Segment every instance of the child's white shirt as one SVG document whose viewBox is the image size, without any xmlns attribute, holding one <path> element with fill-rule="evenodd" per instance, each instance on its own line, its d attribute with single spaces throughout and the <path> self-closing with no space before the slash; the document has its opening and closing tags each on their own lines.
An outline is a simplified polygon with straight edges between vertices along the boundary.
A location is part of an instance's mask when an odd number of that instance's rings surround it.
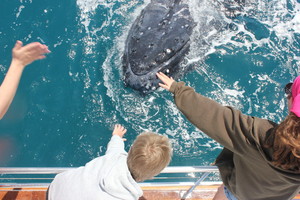
<svg viewBox="0 0 300 200">
<path fill-rule="evenodd" d="M 64 172 L 57 175 L 49 187 L 49 200 L 114 200 L 118 199 L 127 200 L 137 200 L 143 193 L 140 187 L 132 177 L 127 165 L 127 153 L 124 149 L 124 143 L 121 137 L 115 135 L 111 138 L 105 155 L 92 160 L 83 167 L 81 167 Z"/>
</svg>

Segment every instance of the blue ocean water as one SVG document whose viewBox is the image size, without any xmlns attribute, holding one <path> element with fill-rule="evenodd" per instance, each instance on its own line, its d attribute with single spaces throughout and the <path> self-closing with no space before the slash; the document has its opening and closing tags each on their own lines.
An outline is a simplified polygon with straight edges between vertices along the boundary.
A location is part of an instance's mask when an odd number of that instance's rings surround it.
<svg viewBox="0 0 300 200">
<path fill-rule="evenodd" d="M 222 147 L 198 130 L 177 110 L 169 93 L 160 89 L 146 96 L 140 95 L 131 89 L 124 86 L 122 79 L 121 59 L 126 37 L 131 24 L 150 0 L 117 0 L 69 0 L 65 1 L 53 0 L 0 0 L 0 76 L 3 81 L 11 60 L 11 50 L 16 40 L 21 40 L 25 44 L 36 41 L 47 44 L 52 52 L 45 60 L 35 62 L 25 69 L 17 94 L 11 107 L 4 119 L 0 121 L 0 165 L 12 167 L 74 167 L 83 165 L 90 160 L 105 153 L 107 142 L 109 141 L 114 124 L 121 123 L 128 129 L 126 147 L 127 151 L 134 139 L 141 132 L 147 130 L 166 135 L 172 140 L 174 155 L 171 165 L 210 165 L 221 150 Z M 283 91 L 283 86 L 299 74 L 300 54 L 300 3 L 295 0 L 282 1 L 278 0 L 270 1 L 266 0 L 246 1 L 244 9 L 231 18 L 225 15 L 224 0 L 189 0 L 190 11 L 197 24 L 191 39 L 191 49 L 181 66 L 190 70 L 181 76 L 180 80 L 184 81 L 198 92 L 225 105 L 230 105 L 240 109 L 243 113 L 280 122 L 288 112 Z"/>
</svg>

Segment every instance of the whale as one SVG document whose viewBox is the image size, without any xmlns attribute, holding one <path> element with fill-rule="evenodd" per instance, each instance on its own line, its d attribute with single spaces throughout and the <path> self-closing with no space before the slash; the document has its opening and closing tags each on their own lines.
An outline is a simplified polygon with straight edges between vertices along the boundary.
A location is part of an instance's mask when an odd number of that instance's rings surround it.
<svg viewBox="0 0 300 200">
<path fill-rule="evenodd" d="M 123 78 L 125 85 L 130 87 L 144 94 L 149 93 L 159 87 L 158 83 L 160 82 L 156 75 L 157 72 L 162 72 L 171 77 L 175 78 L 184 73 L 184 69 L 180 68 L 180 64 L 189 52 L 191 43 L 191 37 L 196 24 L 201 30 L 197 32 L 201 34 L 200 38 L 208 38 L 210 26 L 213 26 L 215 30 L 219 32 L 229 25 L 213 19 L 209 24 L 206 20 L 208 17 L 203 13 L 204 20 L 196 23 L 191 15 L 188 4 L 188 0 L 151 0 L 151 2 L 143 9 L 130 28 L 125 43 L 124 52 L 122 58 Z M 246 0 L 228 0 L 223 3 L 225 9 L 223 11 L 228 18 L 234 18 L 239 15 Z M 210 43 L 205 41 L 206 44 L 198 47 L 208 49 Z"/>
<path fill-rule="evenodd" d="M 196 24 L 191 16 L 189 9 L 188 4 L 180 0 L 152 0 L 141 12 L 132 25 L 129 31 L 125 44 L 125 48 L 122 60 L 124 79 L 125 85 L 128 86 L 145 94 L 157 89 L 159 81 L 155 74 L 158 72 L 163 72 L 170 76 L 176 75 L 179 69 L 179 63 L 183 60 L 185 55 L 188 53 L 190 45 L 190 39 L 193 29 Z"/>
</svg>

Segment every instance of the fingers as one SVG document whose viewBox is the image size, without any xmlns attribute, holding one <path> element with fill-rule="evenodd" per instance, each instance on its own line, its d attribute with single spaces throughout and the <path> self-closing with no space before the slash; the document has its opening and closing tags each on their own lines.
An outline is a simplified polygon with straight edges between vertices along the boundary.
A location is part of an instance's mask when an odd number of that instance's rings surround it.
<svg viewBox="0 0 300 200">
<path fill-rule="evenodd" d="M 117 130 L 121 132 L 125 132 L 124 131 L 126 132 L 126 130 L 122 125 L 118 124 L 115 125 L 115 130 Z"/>
<path fill-rule="evenodd" d="M 28 44 L 24 46 L 24 51 L 27 50 L 25 51 L 29 51 L 36 52 L 38 54 L 44 54 L 49 53 L 51 52 L 46 45 L 44 45 L 38 42 L 34 42 L 29 44 Z"/>
<path fill-rule="evenodd" d="M 127 132 L 127 128 L 126 130 L 122 125 L 118 124 L 116 124 L 114 128 L 114 130 L 112 134 L 113 135 L 117 135 L 121 137 L 122 139 L 123 135 Z M 124 142 L 126 140 L 125 138 Z"/>
<path fill-rule="evenodd" d="M 44 55 L 42 55 L 38 57 L 38 60 L 41 60 L 47 57 Z"/>
<path fill-rule="evenodd" d="M 161 83 L 159 83 L 159 86 L 165 89 L 167 89 L 169 88 L 165 85 Z"/>
<path fill-rule="evenodd" d="M 169 81 L 173 81 L 173 78 L 168 77 L 168 76 L 161 72 L 159 72 L 155 75 L 157 75 L 159 79 L 163 81 L 165 84 L 171 82 Z"/>
<path fill-rule="evenodd" d="M 38 42 L 36 42 L 30 43 L 24 46 L 23 47 L 23 43 L 21 41 L 17 41 L 14 48 L 13 49 L 13 54 L 18 57 L 21 58 L 29 57 L 29 60 L 43 59 L 44 58 L 43 55 L 52 52 L 47 48 L 49 47 L 45 45 Z"/>
<path fill-rule="evenodd" d="M 158 72 L 157 74 L 163 78 L 168 78 L 166 79 L 170 78 L 162 72 Z"/>
<path fill-rule="evenodd" d="M 161 72 L 157 72 L 159 73 L 156 73 L 157 76 L 163 83 L 164 84 L 160 83 L 159 82 L 159 86 L 167 90 L 171 90 L 170 89 L 171 86 L 174 81 L 174 79 L 169 77 L 163 73 Z"/>
<path fill-rule="evenodd" d="M 18 40 L 15 44 L 14 49 L 18 50 L 19 49 L 23 46 L 23 43 L 22 42 Z"/>
<path fill-rule="evenodd" d="M 39 48 L 41 52 L 41 53 L 45 54 L 46 53 L 50 53 L 51 52 L 48 48 L 48 46 L 40 44 Z"/>
<path fill-rule="evenodd" d="M 167 75 L 163 74 L 165 73 L 159 72 L 155 74 L 159 77 L 158 78 L 162 80 L 166 78 L 164 77 Z"/>
<path fill-rule="evenodd" d="M 52 52 L 47 48 L 49 47 L 45 45 L 38 42 L 33 42 L 23 46 L 23 44 L 21 41 L 17 41 L 14 48 L 13 49 L 12 54 L 13 52 L 13 58 L 16 62 L 20 63 L 21 66 L 26 66 L 31 63 L 37 60 L 40 60 L 46 58 L 46 54 Z"/>
<path fill-rule="evenodd" d="M 166 84 L 167 82 L 167 78 L 169 77 L 165 77 L 167 76 L 161 72 L 159 72 L 156 74 L 159 79 L 164 83 Z"/>
</svg>

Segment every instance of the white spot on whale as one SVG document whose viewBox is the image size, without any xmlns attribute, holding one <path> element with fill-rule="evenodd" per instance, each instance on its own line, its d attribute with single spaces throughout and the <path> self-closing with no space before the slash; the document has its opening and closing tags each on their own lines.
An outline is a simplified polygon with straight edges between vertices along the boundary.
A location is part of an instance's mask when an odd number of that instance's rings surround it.
<svg viewBox="0 0 300 200">
<path fill-rule="evenodd" d="M 167 49 L 164 51 L 168 54 L 169 54 L 173 51 L 171 49 Z"/>
</svg>

